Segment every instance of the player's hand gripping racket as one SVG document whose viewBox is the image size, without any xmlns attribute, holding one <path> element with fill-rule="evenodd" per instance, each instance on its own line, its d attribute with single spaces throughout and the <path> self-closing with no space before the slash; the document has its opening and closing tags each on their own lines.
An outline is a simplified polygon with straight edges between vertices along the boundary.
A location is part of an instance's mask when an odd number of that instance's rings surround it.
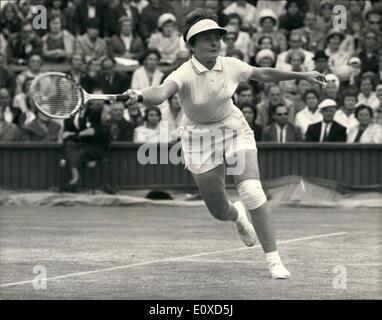
<svg viewBox="0 0 382 320">
<path fill-rule="evenodd" d="M 37 76 L 32 82 L 30 88 L 30 95 L 37 108 L 44 114 L 49 117 L 59 119 L 66 119 L 71 117 L 81 110 L 86 103 L 91 100 L 100 100 L 123 101 L 129 100 L 129 96 L 125 94 L 89 94 L 79 85 L 74 80 L 70 75 L 58 72 L 46 72 Z"/>
</svg>

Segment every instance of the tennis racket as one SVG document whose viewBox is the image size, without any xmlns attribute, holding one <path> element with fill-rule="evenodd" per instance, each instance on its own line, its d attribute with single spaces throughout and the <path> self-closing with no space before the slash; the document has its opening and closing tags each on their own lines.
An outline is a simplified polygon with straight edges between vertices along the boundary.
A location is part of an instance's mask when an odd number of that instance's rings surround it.
<svg viewBox="0 0 382 320">
<path fill-rule="evenodd" d="M 30 95 L 38 110 L 48 117 L 58 119 L 67 119 L 73 116 L 81 110 L 88 101 L 95 100 L 125 101 L 129 100 L 129 96 L 122 94 L 89 94 L 79 85 L 74 80 L 70 75 L 58 72 L 45 72 L 34 78 L 30 87 Z"/>
</svg>

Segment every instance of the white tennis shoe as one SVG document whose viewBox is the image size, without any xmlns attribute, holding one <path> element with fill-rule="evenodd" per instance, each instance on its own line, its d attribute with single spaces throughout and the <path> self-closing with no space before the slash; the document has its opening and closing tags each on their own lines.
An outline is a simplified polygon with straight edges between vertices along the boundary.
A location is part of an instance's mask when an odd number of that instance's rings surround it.
<svg viewBox="0 0 382 320">
<path fill-rule="evenodd" d="M 256 242 L 256 234 L 254 228 L 252 224 L 249 220 L 247 216 L 245 207 L 241 201 L 236 201 L 233 205 L 237 210 L 238 214 L 238 218 L 235 222 L 241 239 L 244 243 L 245 245 L 249 247 L 253 246 Z"/>
<path fill-rule="evenodd" d="M 275 262 L 277 263 L 270 264 L 268 265 L 271 275 L 272 278 L 275 279 L 285 279 L 289 278 L 291 274 L 290 273 L 284 266 L 281 262 Z"/>
</svg>

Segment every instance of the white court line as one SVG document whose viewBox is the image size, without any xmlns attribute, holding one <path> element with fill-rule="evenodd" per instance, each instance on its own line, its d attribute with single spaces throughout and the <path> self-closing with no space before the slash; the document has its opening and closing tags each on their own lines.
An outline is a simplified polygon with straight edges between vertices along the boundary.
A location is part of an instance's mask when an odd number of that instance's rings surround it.
<svg viewBox="0 0 382 320">
<path fill-rule="evenodd" d="M 219 260 L 197 259 L 184 259 L 186 260 L 182 260 L 182 262 L 187 262 L 208 263 L 221 263 L 228 264 L 226 263 L 241 264 L 247 264 L 256 265 L 258 264 L 265 265 L 265 261 L 261 262 L 254 261 L 238 260 Z M 360 266 L 364 267 L 365 266 L 378 267 L 382 266 L 382 263 L 349 263 L 341 262 L 343 263 L 333 262 L 331 263 L 329 262 L 325 263 L 314 263 L 314 265 L 323 265 L 325 266 L 342 265 L 346 267 L 353 266 Z M 288 265 L 306 265 L 306 263 L 300 263 L 288 262 Z"/>
<path fill-rule="evenodd" d="M 119 270 L 123 269 L 127 269 L 135 267 L 144 266 L 158 263 L 175 261 L 179 261 L 192 258 L 210 255 L 251 249 L 262 247 L 259 245 L 251 247 L 244 247 L 236 248 L 207 252 L 196 254 L 177 257 L 154 260 L 144 262 L 125 265 L 114 267 L 100 269 L 91 271 L 87 271 L 51 277 L 45 278 L 40 278 L 39 281 L 57 280 L 62 279 L 78 276 L 93 274 L 103 272 Z M 311 236 L 279 241 L 277 243 L 278 245 L 283 244 L 287 244 L 301 241 L 319 239 L 337 236 L 347 235 L 347 232 L 338 232 L 340 233 L 320 234 L 322 235 Z M 28 284 L 32 284 L 35 280 L 27 280 L 25 281 L 16 282 L 1 284 L 0 286 L 1 288 L 20 285 Z"/>
</svg>

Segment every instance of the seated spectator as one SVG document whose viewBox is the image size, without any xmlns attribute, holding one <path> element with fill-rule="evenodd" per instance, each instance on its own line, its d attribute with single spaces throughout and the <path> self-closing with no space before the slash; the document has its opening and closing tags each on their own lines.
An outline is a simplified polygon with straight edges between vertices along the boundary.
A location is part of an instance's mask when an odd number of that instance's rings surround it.
<svg viewBox="0 0 382 320">
<path fill-rule="evenodd" d="M 37 55 L 33 55 L 28 58 L 28 62 L 27 69 L 18 74 L 16 78 L 16 92 L 17 94 L 22 92 L 22 88 L 26 79 L 34 79 L 37 75 L 41 73 L 41 69 L 43 62 L 43 61 L 40 55 L 35 54 Z"/>
<path fill-rule="evenodd" d="M 230 31 L 230 36 L 225 39 L 232 42 L 232 37 L 236 38 L 232 44 L 231 42 L 231 46 L 243 52 L 244 56 L 244 61 L 249 62 L 250 55 L 251 51 L 251 40 L 250 35 L 246 32 L 241 30 L 242 26 L 242 20 L 239 14 L 235 13 L 232 13 L 227 16 L 227 22 L 226 27 L 227 31 Z M 222 43 L 222 50 L 224 50 L 224 43 Z M 228 41 L 227 44 L 228 46 Z"/>
<path fill-rule="evenodd" d="M 140 32 L 140 36 L 146 41 L 150 36 L 152 34 L 157 30 L 158 20 L 161 15 L 165 13 L 174 13 L 171 7 L 165 2 L 158 0 L 149 0 L 149 4 L 145 7 L 143 9 L 140 15 L 139 28 Z"/>
<path fill-rule="evenodd" d="M 0 24 L 0 28 L 5 38 L 8 39 L 11 35 L 19 32 L 21 27 L 22 23 L 21 19 L 18 14 L 17 8 L 15 3 L 8 1 L 1 9 Z"/>
<path fill-rule="evenodd" d="M 328 65 L 329 58 L 325 52 L 324 50 L 318 50 L 317 52 L 316 50 L 314 57 L 313 56 L 314 66 L 315 64 L 314 70 L 315 70 L 324 75 L 332 73 Z"/>
<path fill-rule="evenodd" d="M 256 7 L 248 2 L 247 0 L 237 0 L 232 3 L 227 7 L 223 10 L 223 13 L 228 16 L 233 13 L 237 14 L 242 22 L 241 29 L 243 30 L 252 32 L 256 29 L 257 11 Z"/>
<path fill-rule="evenodd" d="M 319 98 L 317 91 L 311 89 L 306 91 L 303 97 L 306 107 L 297 113 L 295 119 L 295 126 L 299 127 L 301 131 L 305 140 L 305 135 L 308 128 L 311 124 L 319 122 L 323 120 L 322 114 L 318 108 Z"/>
<path fill-rule="evenodd" d="M 98 22 L 94 19 L 89 19 L 87 23 L 86 33 L 78 37 L 75 42 L 75 51 L 80 53 L 84 56 L 86 61 L 89 62 L 94 57 L 98 62 L 107 56 L 107 48 L 105 40 L 99 37 Z"/>
<path fill-rule="evenodd" d="M 3 121 L 17 125 L 19 125 L 20 121 L 21 112 L 20 109 L 13 107 L 10 92 L 7 88 L 0 88 L 0 108 L 2 111 L 2 117 Z"/>
<path fill-rule="evenodd" d="M 135 127 L 134 136 L 134 142 L 139 143 L 165 143 L 169 142 L 169 133 L 166 127 L 160 125 L 161 119 L 161 113 L 160 109 L 156 106 L 148 106 L 145 111 L 145 115 L 143 119 L 145 124 L 136 128 Z"/>
<path fill-rule="evenodd" d="M 337 102 L 331 99 L 325 99 L 318 105 L 318 109 L 319 109 L 323 116 L 323 120 L 317 123 L 309 125 L 307 131 L 305 135 L 305 141 L 310 142 L 342 142 L 346 141 L 347 137 L 346 132 L 346 128 L 335 121 L 334 122 L 334 117 L 337 107 Z"/>
<path fill-rule="evenodd" d="M 68 4 L 68 1 L 70 4 L 70 1 L 66 0 L 46 0 L 45 6 L 46 6 L 48 14 L 48 17 L 60 17 L 61 25 L 62 25 L 62 29 L 69 30 L 68 25 L 70 28 L 73 22 L 69 21 L 72 17 L 68 12 L 67 8 Z"/>
<path fill-rule="evenodd" d="M 287 2 L 287 0 L 276 0 L 272 1 L 266 0 L 257 0 L 256 7 L 259 12 L 260 12 L 264 9 L 272 10 L 277 17 L 281 16 L 284 12 L 285 14 L 285 6 Z"/>
<path fill-rule="evenodd" d="M 21 126 L 26 123 L 28 123 L 35 119 L 35 112 L 36 108 L 31 98 L 29 91 L 30 86 L 33 79 L 31 78 L 27 78 L 24 83 L 22 88 L 22 92 L 14 96 L 13 101 L 13 106 L 18 113 L 14 113 L 15 117 L 13 122 L 19 126 Z"/>
<path fill-rule="evenodd" d="M 236 49 L 235 43 L 238 37 L 238 33 L 236 30 L 229 26 L 228 26 L 225 28 L 227 32 L 222 38 L 220 53 L 221 56 L 227 56 L 227 51 L 231 51 L 235 49 Z"/>
<path fill-rule="evenodd" d="M 321 0 L 320 4 L 319 15 L 317 18 L 317 27 L 322 33 L 327 34 L 329 31 L 333 26 L 333 11 L 334 5 L 333 1 L 329 0 Z"/>
<path fill-rule="evenodd" d="M 164 74 L 159 70 L 158 65 L 160 58 L 160 53 L 156 49 L 151 49 L 146 51 L 142 59 L 143 61 L 143 66 L 142 66 L 133 72 L 131 84 L 131 89 L 135 89 L 140 90 L 149 86 L 155 86 L 160 85 L 163 79 Z"/>
<path fill-rule="evenodd" d="M 301 87 L 303 83 L 309 85 L 309 89 L 311 86 L 309 82 L 304 80 L 300 81 L 298 80 L 288 80 L 280 82 L 280 86 L 284 92 L 285 96 L 294 101 L 296 108 L 296 112 L 300 111 L 305 106 L 302 100 L 302 96 L 304 92 L 299 92 L 297 85 L 301 83 Z M 289 71 L 302 72 L 306 71 L 303 66 L 303 63 L 305 58 L 304 53 L 298 50 L 294 50 L 289 53 L 286 58 L 286 61 L 290 67 Z"/>
<path fill-rule="evenodd" d="M 45 61 L 53 63 L 62 63 L 68 61 L 71 57 L 73 53 L 74 43 L 74 37 L 67 30 L 63 30 L 62 25 L 62 17 L 58 16 L 52 16 L 49 21 L 49 33 L 45 35 L 42 39 L 43 43 L 43 56 Z"/>
<path fill-rule="evenodd" d="M 278 31 L 276 27 L 278 23 L 278 18 L 273 10 L 267 9 L 262 9 L 259 14 L 258 24 L 261 29 L 254 33 L 252 37 L 252 44 L 256 44 L 261 37 L 265 35 L 270 36 L 272 39 L 275 52 L 279 53 L 287 50 L 287 43 L 285 35 L 282 32 Z M 252 48 L 251 52 L 256 52 Z"/>
<path fill-rule="evenodd" d="M 300 111 L 306 107 L 306 104 L 303 97 L 304 97 L 306 91 L 314 89 L 317 93 L 318 91 L 316 87 L 315 89 L 315 84 L 303 79 L 296 79 L 298 80 L 294 80 L 295 88 L 295 92 L 291 91 L 289 95 L 286 90 L 283 90 L 284 94 L 285 97 L 292 101 L 295 108 L 296 113 Z M 284 82 L 281 82 L 280 85 L 282 88 L 281 84 Z M 319 90 L 319 84 L 317 87 L 318 87 Z"/>
<path fill-rule="evenodd" d="M 358 96 L 358 102 L 361 104 L 365 104 L 371 107 L 373 110 L 378 108 L 380 103 L 375 93 L 376 83 L 375 78 L 376 80 L 375 74 L 371 73 L 366 73 L 361 76 L 360 91 L 359 95 Z"/>
<path fill-rule="evenodd" d="M 92 161 L 97 161 L 103 158 L 111 141 L 110 128 L 102 122 L 103 103 L 97 102 L 91 102 L 86 107 L 83 112 L 79 115 L 77 124 L 73 123 L 73 119 L 66 120 L 63 137 L 64 156 L 71 172 L 71 179 L 65 189 L 67 191 L 75 191 L 77 185 L 80 179 L 80 175 L 79 170 L 82 164 Z"/>
<path fill-rule="evenodd" d="M 2 33 L 0 31 L 0 54 L 1 56 L 0 65 L 6 65 L 7 63 L 7 55 L 6 57 L 7 51 L 7 41 L 4 37 Z"/>
<path fill-rule="evenodd" d="M 38 35 L 34 31 L 31 22 L 26 21 L 22 24 L 20 32 L 10 35 L 8 40 L 7 55 L 8 62 L 13 64 L 20 65 L 26 65 L 27 61 L 31 56 L 36 55 L 42 56 L 42 41 Z"/>
<path fill-rule="evenodd" d="M 116 63 L 114 59 L 106 57 L 101 62 L 101 69 L 98 75 L 97 80 L 97 87 L 105 94 L 118 94 L 124 92 L 129 88 L 130 84 L 130 79 L 129 79 L 121 73 L 117 72 L 115 68 Z"/>
<path fill-rule="evenodd" d="M 304 23 L 303 27 L 295 30 L 295 31 L 301 35 L 302 45 L 303 49 L 311 52 L 315 52 L 318 50 L 324 50 L 325 46 L 325 33 L 318 29 L 317 22 L 317 15 L 313 12 L 307 12 L 304 19 Z"/>
<path fill-rule="evenodd" d="M 242 61 L 244 61 L 244 55 L 241 50 L 236 49 L 232 48 L 234 49 L 230 49 L 226 51 L 226 56 L 228 57 L 232 57 Z"/>
<path fill-rule="evenodd" d="M 341 81 L 349 80 L 351 69 L 348 64 L 349 58 L 350 60 L 351 53 L 341 50 L 340 46 L 342 42 L 345 38 L 345 34 L 341 31 L 337 30 L 331 30 L 328 34 L 326 38 L 326 47 L 325 52 L 329 58 L 328 64 L 330 69 L 334 74 L 338 76 Z"/>
<path fill-rule="evenodd" d="M 12 96 L 14 96 L 15 92 L 16 84 L 16 78 L 14 73 L 6 67 L 4 63 L 3 64 L 4 55 L 0 53 L 0 88 L 7 88 Z"/>
<path fill-rule="evenodd" d="M 281 89 L 279 85 L 275 84 L 271 84 L 266 91 L 266 95 L 267 99 L 263 102 L 257 105 L 257 116 L 256 123 L 262 126 L 263 128 L 269 125 L 273 119 L 273 111 L 276 106 L 283 105 L 287 107 L 288 111 L 288 121 L 292 123 L 294 122 L 295 112 L 295 108 L 292 102 L 284 97 Z"/>
<path fill-rule="evenodd" d="M 354 111 L 357 104 L 357 93 L 356 88 L 348 88 L 342 92 L 343 104 L 341 108 L 337 110 L 334 116 L 334 121 L 342 125 L 347 128 L 347 133 L 349 133 L 349 130 L 358 124 L 358 120 L 355 117 Z"/>
<path fill-rule="evenodd" d="M 331 99 L 336 101 L 338 106 L 339 105 L 343 104 L 342 103 L 341 95 L 339 94 L 340 86 L 340 81 L 338 77 L 334 74 L 327 74 L 326 76 L 326 80 L 327 82 L 326 87 L 323 88 L 322 93 L 323 99 Z"/>
<path fill-rule="evenodd" d="M 374 118 L 374 122 L 379 124 L 382 125 L 382 83 L 378 85 L 377 86 L 376 91 L 376 95 L 379 100 L 380 103 L 378 108 L 376 108 L 374 114 L 375 114 Z"/>
<path fill-rule="evenodd" d="M 130 2 L 131 7 L 133 7 L 137 9 L 140 15 L 142 11 L 149 3 L 148 0 L 134 0 Z"/>
<path fill-rule="evenodd" d="M 253 52 L 250 52 L 250 63 L 251 65 L 255 65 L 255 58 L 258 52 L 262 50 L 267 49 L 272 51 L 275 53 L 272 36 L 264 35 L 258 39 L 258 43 L 252 48 Z"/>
<path fill-rule="evenodd" d="M 361 62 L 362 70 L 361 68 L 362 73 L 368 72 L 372 72 L 377 73 L 378 71 L 378 50 L 380 49 L 378 46 L 377 34 L 372 31 L 368 31 L 364 36 L 365 41 L 364 42 L 363 50 L 359 53 L 359 57 L 361 61 Z"/>
<path fill-rule="evenodd" d="M 356 126 L 349 130 L 349 133 L 347 139 L 347 143 L 369 143 L 382 144 L 382 128 L 380 124 L 372 123 L 373 119 L 373 109 L 367 105 L 361 104 L 356 107 L 355 113 L 355 117 L 360 122 Z"/>
<path fill-rule="evenodd" d="M 361 69 L 362 64 L 361 60 L 357 57 L 354 57 L 350 58 L 348 63 L 351 67 L 351 70 L 350 77 L 349 81 L 345 81 L 341 83 L 341 88 L 346 88 L 350 86 L 360 87 L 361 73 Z"/>
<path fill-rule="evenodd" d="M 235 95 L 235 103 L 238 108 L 241 109 L 243 105 L 247 104 L 252 105 L 254 104 L 254 95 L 252 87 L 246 82 L 244 82 L 239 84 L 236 90 Z"/>
<path fill-rule="evenodd" d="M 254 135 L 256 141 L 262 141 L 262 127 L 256 123 L 257 113 L 257 111 L 253 104 L 247 102 L 242 104 L 241 110 L 245 119 L 250 127 L 253 131 Z"/>
<path fill-rule="evenodd" d="M 4 112 L 5 110 L 0 103 L 0 142 L 15 142 L 20 140 L 20 133 L 18 127 L 13 123 L 11 123 L 5 120 L 5 116 Z M 0 93 L 1 91 L 3 89 L 0 89 Z"/>
<path fill-rule="evenodd" d="M 39 142 L 55 142 L 59 141 L 59 134 L 61 130 L 61 126 L 57 122 L 38 111 L 35 112 L 36 117 L 30 122 L 25 123 L 21 128 L 22 141 Z"/>
<path fill-rule="evenodd" d="M 169 98 L 168 103 L 161 108 L 162 118 L 161 125 L 167 126 L 167 130 L 169 133 L 169 141 L 177 141 L 180 137 L 180 128 L 183 118 L 183 112 L 181 108 L 180 104 L 178 100 L 178 93 Z"/>
<path fill-rule="evenodd" d="M 272 50 L 268 49 L 263 49 L 258 52 L 255 57 L 255 66 L 264 67 L 273 67 L 275 63 L 275 54 Z"/>
<path fill-rule="evenodd" d="M 291 52 L 299 51 L 303 54 L 304 58 L 303 67 L 306 71 L 310 71 L 314 69 L 314 63 L 313 59 L 314 55 L 313 53 L 302 49 L 302 39 L 300 34 L 296 32 L 291 33 L 289 41 L 290 49 L 286 51 L 279 54 L 277 58 L 276 68 L 281 70 L 290 71 L 292 66 L 288 63 L 287 58 L 290 57 Z"/>
<path fill-rule="evenodd" d="M 143 117 L 140 110 L 142 109 L 139 103 L 135 103 L 125 108 L 124 115 L 124 119 L 132 123 L 134 129 L 144 124 Z"/>
<path fill-rule="evenodd" d="M 382 10 L 375 8 L 371 8 L 373 9 L 368 10 L 365 16 L 365 20 L 366 24 L 362 34 L 366 34 L 369 31 L 371 31 L 378 35 L 380 35 L 381 30 L 382 26 Z M 378 47 L 382 47 L 382 41 L 379 36 L 378 39 Z"/>
<path fill-rule="evenodd" d="M 133 22 L 131 18 L 122 16 L 118 21 L 119 27 L 118 34 L 113 35 L 110 40 L 109 47 L 110 52 L 111 56 L 116 57 L 135 60 L 140 60 L 144 54 L 145 46 L 143 40 L 136 33 L 133 28 Z"/>
<path fill-rule="evenodd" d="M 179 50 L 180 52 L 180 44 L 179 39 L 180 35 L 176 29 L 176 19 L 174 15 L 170 13 L 166 13 L 161 15 L 158 19 L 158 24 L 157 26 L 159 31 L 152 34 L 148 40 L 148 48 L 158 50 L 161 56 L 160 61 L 161 64 L 170 65 L 174 63 L 176 59 L 176 55 Z"/>
<path fill-rule="evenodd" d="M 303 22 L 304 16 L 303 12 L 300 11 L 298 6 L 300 1 L 296 0 L 288 0 L 285 6 L 286 12 L 286 13 L 280 16 L 279 21 L 279 28 L 282 32 L 283 30 L 287 36 L 288 37 L 292 30 L 298 29 L 303 27 Z"/>
<path fill-rule="evenodd" d="M 74 53 L 70 60 L 70 68 L 67 73 L 68 74 L 74 79 L 76 83 L 80 85 L 88 92 L 93 92 L 93 90 L 96 85 L 95 83 L 85 71 L 85 58 L 79 53 Z"/>
<path fill-rule="evenodd" d="M 109 106 L 111 119 L 110 120 L 110 126 L 111 140 L 113 141 L 133 142 L 134 129 L 132 123 L 124 119 L 123 115 L 124 113 L 124 105 L 119 102 L 114 102 Z"/>
<path fill-rule="evenodd" d="M 109 30 L 109 35 L 113 36 L 121 33 L 121 26 L 120 21 L 122 18 L 127 20 L 125 21 L 130 21 L 130 28 L 132 33 L 136 35 L 139 30 L 140 10 L 134 5 L 136 2 L 129 0 L 118 0 L 111 4 L 110 13 L 111 15 L 110 20 L 114 22 L 117 21 L 119 22 L 119 26 L 113 23 L 108 26 Z"/>
<path fill-rule="evenodd" d="M 97 82 L 98 74 L 100 70 L 100 62 L 99 60 L 95 58 L 92 58 L 87 62 L 86 67 L 86 75 L 92 85 L 89 89 L 88 93 L 92 93 L 97 89 Z M 83 56 L 80 52 L 79 54 L 83 57 Z"/>
<path fill-rule="evenodd" d="M 288 121 L 288 113 L 289 111 L 287 107 L 283 105 L 274 106 L 273 115 L 274 122 L 269 125 L 263 129 L 262 137 L 263 141 L 270 141 L 282 143 L 296 141 L 302 141 L 302 134 L 300 129 Z"/>
<path fill-rule="evenodd" d="M 114 20 L 110 13 L 110 5 L 109 1 L 87 0 L 81 0 L 76 3 L 75 17 L 75 21 L 78 25 L 80 34 L 84 34 L 87 30 L 89 26 L 89 22 L 92 21 L 92 28 L 97 29 L 99 36 L 103 38 L 108 36 L 108 29 L 110 25 L 114 24 L 118 19 Z"/>
</svg>

